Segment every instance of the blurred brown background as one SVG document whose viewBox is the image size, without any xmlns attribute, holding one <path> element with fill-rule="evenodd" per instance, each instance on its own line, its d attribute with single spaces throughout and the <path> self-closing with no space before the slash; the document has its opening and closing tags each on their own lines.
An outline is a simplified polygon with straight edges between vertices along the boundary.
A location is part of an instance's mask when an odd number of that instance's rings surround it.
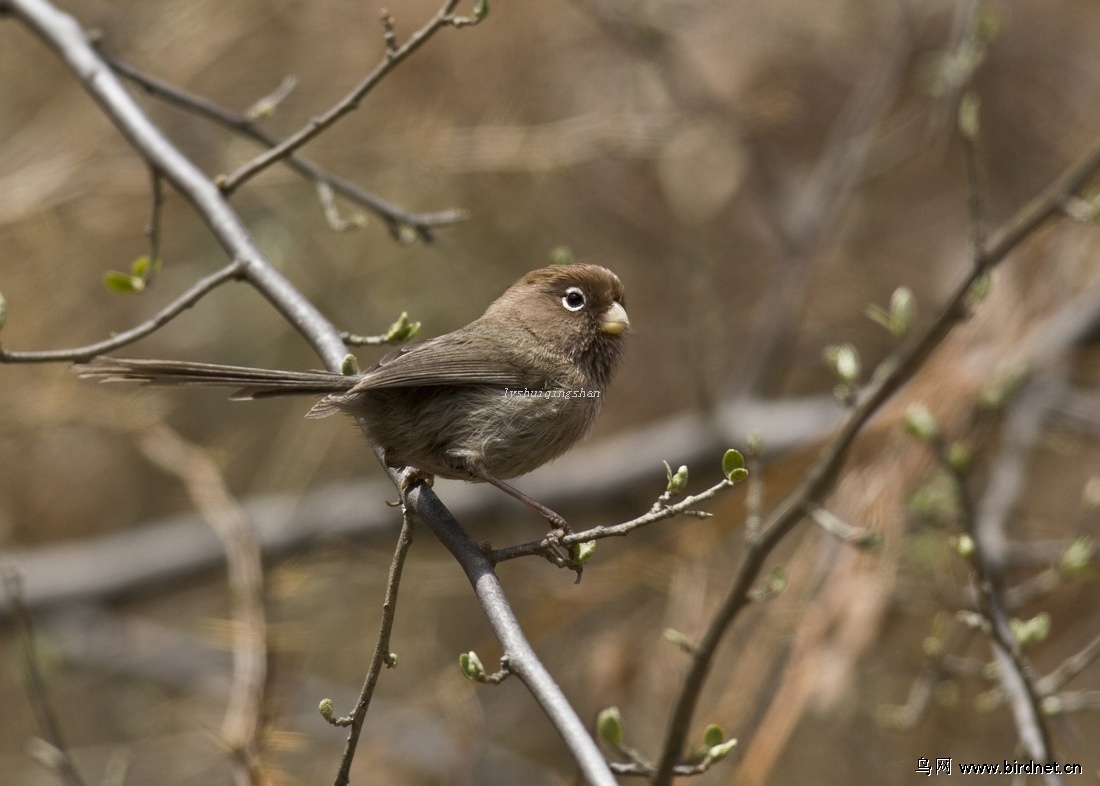
<svg viewBox="0 0 1100 786">
<path fill-rule="evenodd" d="M 430 244 L 397 244 L 376 218 L 359 232 L 330 232 L 311 184 L 278 166 L 248 184 L 232 200 L 264 250 L 342 329 L 380 333 L 405 309 L 432 336 L 465 324 L 523 272 L 547 263 L 556 248 L 613 268 L 625 282 L 633 327 L 626 365 L 608 395 L 596 441 L 686 413 L 707 415 L 736 392 L 773 398 L 830 394 L 833 383 L 820 355 L 826 344 L 853 342 L 869 370 L 893 344 L 862 312 L 904 283 L 914 290 L 926 318 L 968 265 L 966 178 L 955 125 L 956 99 L 970 71 L 982 105 L 981 162 L 992 229 L 1095 142 L 1100 124 L 1100 9 L 1090 0 L 996 2 L 694 1 L 497 3 L 480 27 L 444 31 L 303 154 L 410 211 L 463 207 L 471 217 Z M 127 299 L 106 292 L 101 277 L 147 252 L 148 172 L 66 70 L 24 27 L 0 17 L 0 288 L 8 302 L 5 349 L 48 349 L 90 343 L 144 319 L 197 278 L 224 263 L 222 252 L 183 200 L 169 190 L 163 228 L 163 269 L 151 291 Z M 192 507 L 179 482 L 149 465 L 134 445 L 134 432 L 160 418 L 218 456 L 233 491 L 245 499 L 271 492 L 300 494 L 382 473 L 348 423 L 304 420 L 305 402 L 228 403 L 218 392 L 152 392 L 91 386 L 59 364 L 0 367 L 0 550 L 125 533 Z M 229 783 L 216 739 L 228 680 L 226 583 L 216 568 L 112 598 L 84 598 L 36 610 L 48 683 L 76 757 L 96 783 L 112 756 L 131 756 L 128 783 Z M 727 761 L 697 782 L 732 783 L 735 771 L 774 784 L 911 783 L 919 756 L 983 762 L 1022 758 L 1008 711 L 974 706 L 989 684 L 977 678 L 940 681 L 931 709 L 906 731 L 885 722 L 927 662 L 921 648 L 937 617 L 965 604 L 966 569 L 946 544 L 953 529 L 887 510 L 906 534 L 876 557 L 892 575 L 856 643 L 840 659 L 836 696 L 800 704 L 773 761 L 761 771 Z M 740 490 L 714 504 L 714 520 L 665 522 L 624 540 L 605 541 L 579 587 L 541 560 L 506 564 L 500 573 L 533 643 L 585 719 L 617 703 L 634 747 L 655 753 L 685 659 L 660 636 L 667 626 L 697 637 L 736 565 L 745 506 Z M 458 653 L 475 648 L 488 665 L 500 655 L 462 574 L 428 532 L 420 532 L 407 568 L 393 644 L 401 666 L 384 674 L 352 782 L 396 784 L 572 783 L 572 766 L 550 726 L 515 680 L 493 688 L 466 683 L 455 666 Z M 218 0 L 72 2 L 64 6 L 117 57 L 226 106 L 242 111 L 293 73 L 299 85 L 263 129 L 283 137 L 340 98 L 383 53 L 376 1 Z M 266 760 L 282 784 L 331 783 L 343 738 L 312 709 L 324 695 L 349 709 L 369 658 L 398 514 L 390 528 L 367 537 L 325 539 L 268 560 L 274 702 Z M 296 368 L 318 365 L 299 336 L 246 287 L 228 286 L 125 354 Z M 732 632 L 697 723 L 718 722 L 747 749 L 779 690 L 808 594 L 793 593 L 755 610 Z M 1096 532 L 1097 515 L 1081 497 L 1100 469 L 1096 419 L 1053 421 L 1033 449 L 1026 498 L 1012 524 L 1013 538 L 1060 542 Z M 1011 307 L 1001 303 L 970 338 L 990 357 L 1094 278 L 1097 230 L 1058 225 L 1019 254 Z M 58 782 L 25 752 L 35 727 L 11 629 L 0 631 L 0 784 Z M 1052 636 L 1032 653 L 1045 674 L 1100 630 L 1096 585 L 1068 582 L 1019 613 L 1051 612 Z M 204 121 L 141 96 L 152 118 L 210 175 L 235 169 L 257 149 Z M 663 468 L 655 464 L 649 484 L 562 512 L 575 524 L 621 521 L 643 512 L 663 489 Z M 1084 764 L 1086 783 L 1098 778 L 1097 717 L 1082 712 L 1052 721 L 1060 760 Z M 935 402 L 968 407 L 979 383 L 962 384 L 969 362 L 960 349 L 921 390 Z M 526 510 L 508 507 L 508 514 L 463 521 L 476 538 L 500 545 L 534 536 Z M 797 546 L 835 558 L 824 535 L 806 525 L 776 559 L 818 576 Z M 793 485 L 810 452 L 796 451 L 768 467 L 769 498 Z M 1073 355 L 1068 381 L 1094 402 L 1098 355 L 1086 348 Z M 438 8 L 429 0 L 391 4 L 401 41 Z M 894 466 L 885 424 L 862 445 L 862 471 Z M 718 457 L 693 467 L 693 490 L 716 481 Z M 915 491 L 926 471 L 918 465 L 892 481 Z M 1069 687 L 1096 690 L 1100 673 L 1094 666 Z M 988 661 L 988 647 L 977 637 L 966 654 Z"/>
</svg>

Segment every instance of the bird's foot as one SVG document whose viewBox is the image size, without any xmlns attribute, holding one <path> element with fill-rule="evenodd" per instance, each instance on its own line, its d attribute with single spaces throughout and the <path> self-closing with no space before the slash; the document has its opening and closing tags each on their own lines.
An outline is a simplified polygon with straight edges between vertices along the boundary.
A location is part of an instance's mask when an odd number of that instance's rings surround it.
<svg viewBox="0 0 1100 786">
<path fill-rule="evenodd" d="M 414 467 L 406 467 L 401 470 L 399 485 L 402 493 L 406 492 L 418 483 L 423 483 L 430 488 L 434 485 L 434 475 Z"/>
</svg>

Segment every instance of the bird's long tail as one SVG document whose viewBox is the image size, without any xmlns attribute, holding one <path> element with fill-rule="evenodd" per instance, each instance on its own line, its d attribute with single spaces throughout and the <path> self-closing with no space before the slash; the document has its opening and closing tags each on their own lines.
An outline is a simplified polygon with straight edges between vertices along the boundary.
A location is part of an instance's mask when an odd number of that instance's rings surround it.
<svg viewBox="0 0 1100 786">
<path fill-rule="evenodd" d="M 357 383 L 358 377 L 323 371 L 291 371 L 262 369 L 195 362 L 106 357 L 98 357 L 87 363 L 74 365 L 72 369 L 83 378 L 95 378 L 105 382 L 129 381 L 158 386 L 207 386 L 237 388 L 230 398 L 245 399 L 295 395 L 323 395 L 347 391 Z"/>
</svg>

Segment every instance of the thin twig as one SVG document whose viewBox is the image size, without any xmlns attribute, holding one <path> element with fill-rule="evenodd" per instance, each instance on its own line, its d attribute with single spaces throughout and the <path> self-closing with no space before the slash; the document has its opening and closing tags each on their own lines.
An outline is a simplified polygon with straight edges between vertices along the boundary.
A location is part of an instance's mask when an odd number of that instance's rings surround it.
<svg viewBox="0 0 1100 786">
<path fill-rule="evenodd" d="M 401 227 L 410 227 L 415 236 L 427 243 L 434 240 L 433 227 L 449 226 L 466 220 L 469 216 L 465 211 L 455 208 L 429 213 L 410 213 L 365 190 L 348 180 L 329 172 L 312 161 L 295 153 L 283 160 L 288 166 L 314 182 L 324 182 L 336 192 L 368 209 L 384 220 L 395 238 L 402 239 Z M 108 53 L 100 52 L 112 69 L 150 94 L 184 110 L 196 114 L 272 149 L 278 142 L 253 124 L 246 116 L 220 106 L 209 100 L 146 73 Z"/>
<path fill-rule="evenodd" d="M 1064 577 L 1061 571 L 1056 567 L 1048 567 L 1016 584 L 1004 588 L 1003 595 L 1006 608 L 1011 611 L 1022 607 L 1064 586 Z"/>
<path fill-rule="evenodd" d="M 270 116 L 275 113 L 284 100 L 292 93 L 297 84 L 297 78 L 292 74 L 286 77 L 275 90 L 253 103 L 244 113 L 244 118 L 249 122 L 255 122 Z"/>
<path fill-rule="evenodd" d="M 1100 660 L 1100 636 L 1097 636 L 1076 653 L 1065 659 L 1054 671 L 1035 681 L 1034 686 L 1036 693 L 1040 696 L 1044 715 L 1067 712 L 1083 708 L 1071 698 L 1075 693 L 1057 693 L 1067 683 Z M 990 691 L 987 695 L 988 706 L 997 706 L 1005 697 L 1004 688 L 998 687 Z"/>
<path fill-rule="evenodd" d="M 655 768 L 634 762 L 629 763 L 613 762 L 610 765 L 612 771 L 617 775 L 628 777 L 639 777 L 652 778 Z M 674 767 L 673 774 L 678 777 L 687 777 L 699 775 L 707 771 L 711 766 L 678 764 Z"/>
<path fill-rule="evenodd" d="M 965 474 L 948 458 L 946 442 L 936 438 L 932 444 L 940 464 L 945 469 L 953 484 L 961 525 L 974 544 L 969 554 L 979 611 L 989 624 L 987 629 L 1000 671 L 1002 688 L 1010 698 L 1019 734 L 1031 756 L 1045 764 L 1053 759 L 1050 733 L 1044 718 L 1031 666 L 1011 629 L 1001 593 L 1001 580 L 998 569 L 987 556 L 982 532 L 978 525 L 974 502 L 967 487 Z"/>
<path fill-rule="evenodd" d="M 1053 671 L 1039 680 L 1036 685 L 1037 690 L 1044 696 L 1052 694 L 1063 687 L 1072 679 L 1083 672 L 1093 664 L 1100 660 L 1100 634 L 1077 653 L 1067 659 Z"/>
<path fill-rule="evenodd" d="M 974 543 L 969 556 L 979 609 L 990 623 L 989 633 L 1000 672 L 1002 688 L 1009 698 L 1019 736 L 1030 756 L 1044 763 L 1050 762 L 1053 756 L 1051 735 L 1042 710 L 1031 666 L 1010 626 L 1008 613 L 1004 604 L 1004 538 L 1001 530 L 1002 518 L 995 513 L 979 518 L 967 485 L 964 471 L 948 458 L 946 446 L 940 438 L 932 442 L 940 462 L 953 482 L 962 526 Z M 980 106 L 975 94 L 967 93 L 961 98 L 959 123 L 966 168 L 973 264 L 976 271 L 984 271 L 985 218 L 984 197 L 978 162 L 978 135 L 980 127 Z M 1015 412 L 1013 423 L 1017 428 L 1037 434 L 1046 410 L 1037 406 L 1034 412 Z M 1057 776 L 1048 776 L 1048 782 L 1059 783 Z M 1032 387 L 1033 397 L 1040 386 Z"/>
<path fill-rule="evenodd" d="M 330 229 L 335 232 L 345 232 L 365 227 L 367 222 L 366 216 L 360 213 L 355 213 L 349 218 L 343 218 L 336 203 L 334 191 L 327 181 L 320 179 L 314 181 L 315 188 L 327 223 Z"/>
<path fill-rule="evenodd" d="M 397 40 L 395 29 L 395 19 L 390 13 L 388 9 L 383 8 L 380 13 L 380 19 L 383 30 L 383 38 L 387 55 L 388 57 L 392 57 L 397 51 L 399 47 Z"/>
<path fill-rule="evenodd" d="M 144 278 L 145 286 L 151 284 L 160 263 L 161 231 L 164 199 L 163 190 L 163 179 L 156 169 L 150 167 L 150 214 L 146 232 L 149 239 L 149 252 L 148 263 Z"/>
<path fill-rule="evenodd" d="M 405 561 L 413 539 L 413 523 L 408 511 L 404 511 L 402 525 L 389 571 L 379 630 L 374 651 L 359 698 L 350 716 L 341 719 L 335 724 L 349 726 L 349 733 L 334 786 L 347 786 L 350 778 L 350 770 L 366 715 L 383 666 L 393 667 L 394 662 L 390 647 L 390 639 L 397 606 L 398 591 Z"/>
<path fill-rule="evenodd" d="M 1059 693 L 1044 699 L 1044 709 L 1050 714 L 1066 714 L 1072 712 L 1100 710 L 1100 691 L 1094 690 L 1082 690 Z"/>
<path fill-rule="evenodd" d="M 392 49 L 388 46 L 383 57 L 371 72 L 350 92 L 331 108 L 322 114 L 314 117 L 302 128 L 274 147 L 266 151 L 232 173 L 219 179 L 219 186 L 226 195 L 233 193 L 239 186 L 276 162 L 285 158 L 324 131 L 346 114 L 356 109 L 364 97 L 392 70 L 418 49 L 443 27 L 451 26 L 458 27 L 477 23 L 455 17 L 453 12 L 459 0 L 447 0 L 430 21 L 399 47 Z"/>
<path fill-rule="evenodd" d="M 205 296 L 222 284 L 242 278 L 242 267 L 238 262 L 232 262 L 220 270 L 201 279 L 148 320 L 128 330 L 115 334 L 112 338 L 84 346 L 66 349 L 33 351 L 9 351 L 0 347 L 0 362 L 12 363 L 72 361 L 86 361 L 94 357 L 133 343 L 154 332 L 197 303 Z"/>
<path fill-rule="evenodd" d="M 609 537 L 622 537 L 639 528 L 680 515 L 687 515 L 699 518 L 709 517 L 711 514 L 693 509 L 700 503 L 712 499 L 721 491 L 734 485 L 731 481 L 725 479 L 714 486 L 698 494 L 690 496 L 673 505 L 657 508 L 629 521 L 617 525 L 599 526 L 561 536 L 548 536 L 539 540 L 493 550 L 489 552 L 489 557 L 494 564 L 520 557 L 546 553 L 548 549 L 558 546 L 567 547 Z"/>
<path fill-rule="evenodd" d="M 874 530 L 864 527 L 858 527 L 847 522 L 818 504 L 811 504 L 806 506 L 809 517 L 830 535 L 847 544 L 863 548 L 873 547 L 879 543 L 880 537 Z"/>
</svg>

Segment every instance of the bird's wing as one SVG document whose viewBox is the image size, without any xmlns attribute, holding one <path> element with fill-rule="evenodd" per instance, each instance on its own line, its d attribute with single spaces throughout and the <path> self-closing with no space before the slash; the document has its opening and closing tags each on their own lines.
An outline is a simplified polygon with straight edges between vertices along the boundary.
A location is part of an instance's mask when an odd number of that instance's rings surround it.
<svg viewBox="0 0 1100 786">
<path fill-rule="evenodd" d="M 365 371 L 356 387 L 358 391 L 383 388 L 446 385 L 470 385 L 487 384 L 511 387 L 522 387 L 533 384 L 532 376 L 512 353 L 507 352 L 499 341 L 459 331 L 402 348 L 385 356 L 374 366 Z"/>
</svg>

